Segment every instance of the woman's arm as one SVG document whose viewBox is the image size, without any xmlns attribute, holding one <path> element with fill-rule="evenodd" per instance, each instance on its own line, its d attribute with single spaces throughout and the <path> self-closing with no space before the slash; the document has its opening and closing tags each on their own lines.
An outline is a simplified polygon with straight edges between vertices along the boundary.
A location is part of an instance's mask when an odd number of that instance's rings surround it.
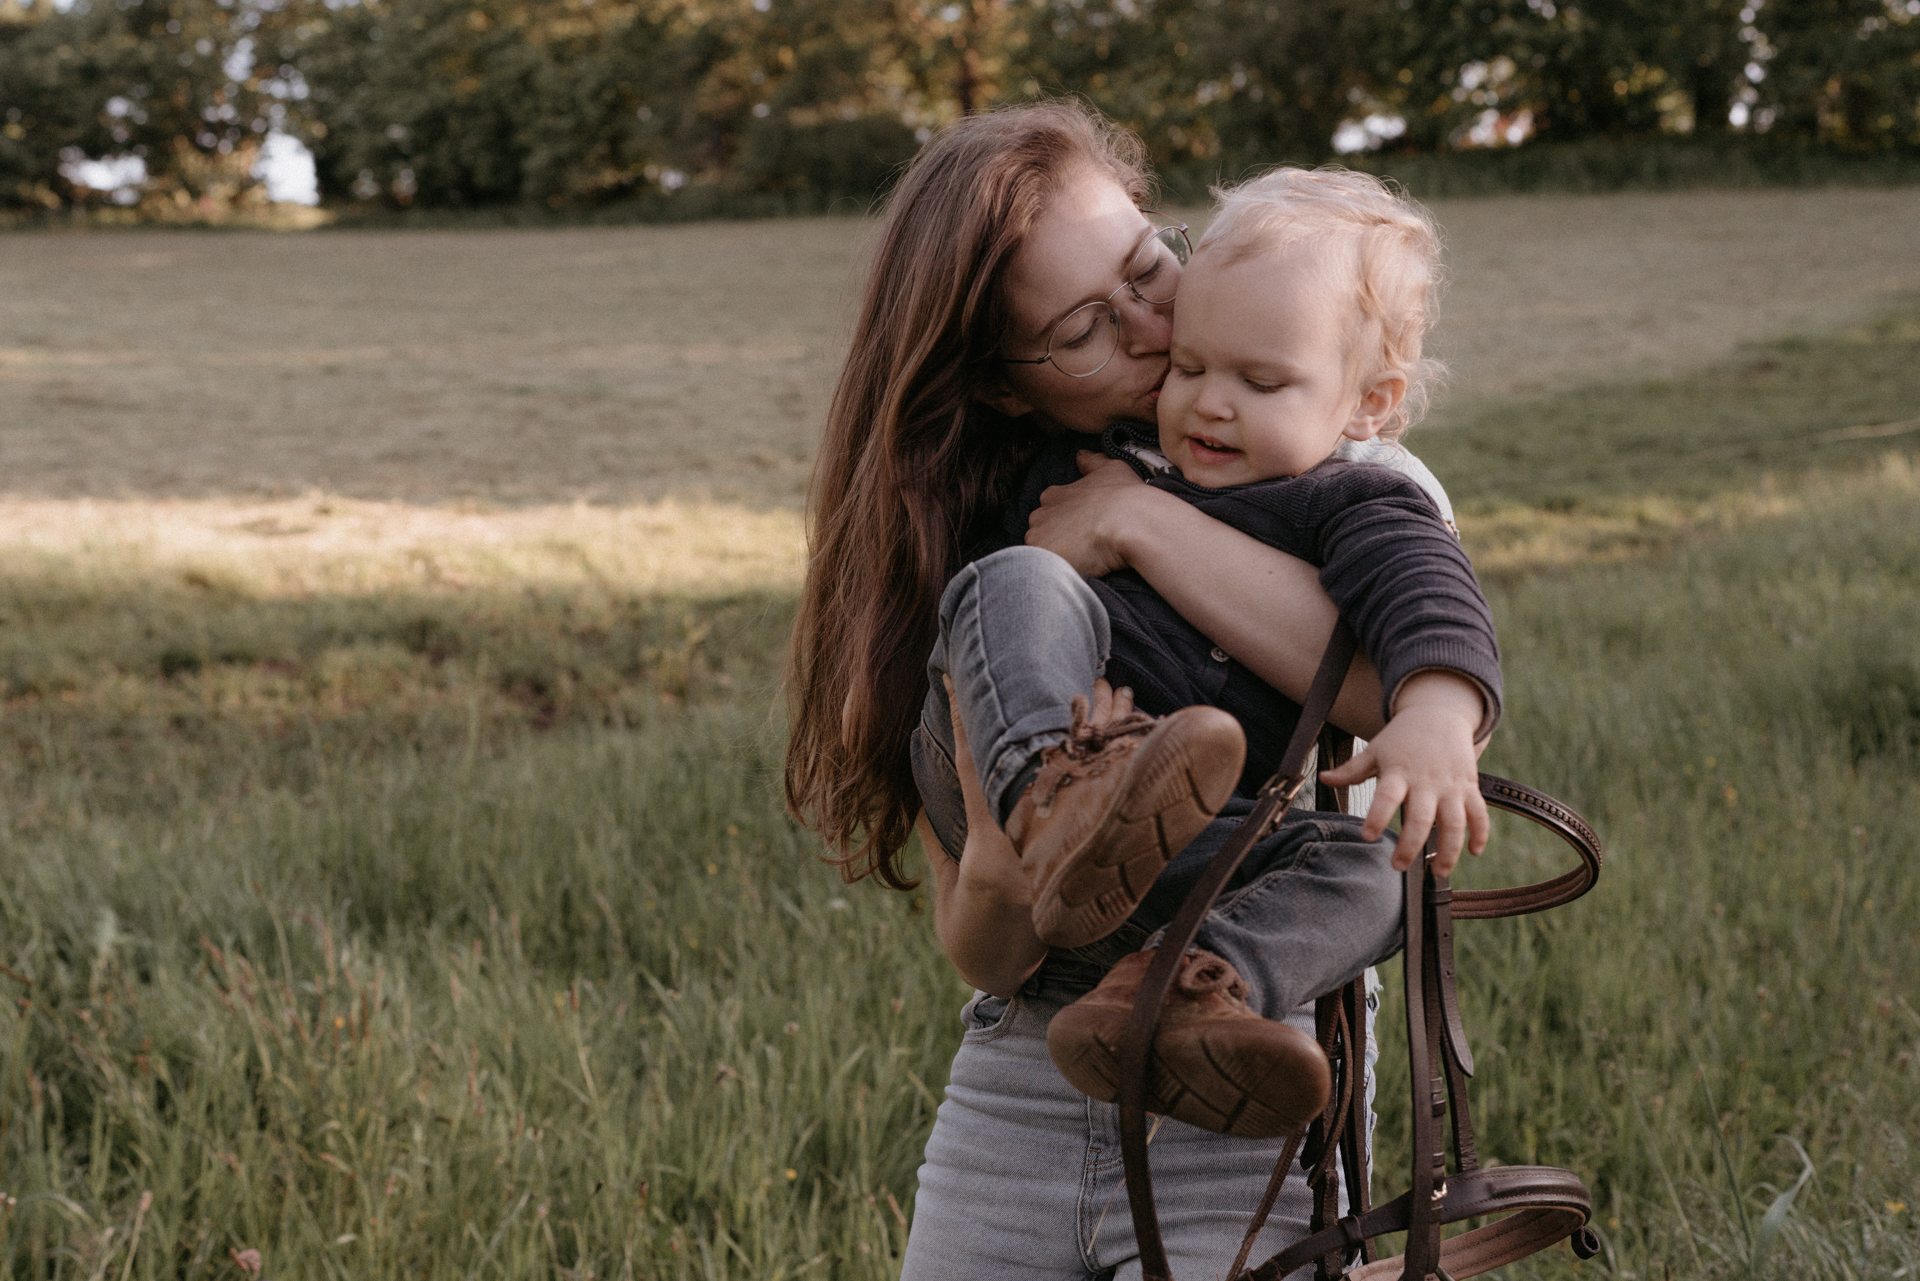
<svg viewBox="0 0 1920 1281">
<path fill-rule="evenodd" d="M 1081 482 L 1047 490 L 1030 522 L 1028 542 L 1059 553 L 1083 573 L 1100 575 L 1125 566 L 1136 570 L 1185 619 L 1275 689 L 1303 701 L 1337 614 L 1313 567 L 1214 520 L 1184 501 L 1143 484 L 1127 465 L 1083 452 Z M 1487 838 L 1487 815 L 1477 785 L 1478 730 L 1484 718 L 1482 694 L 1472 679 L 1441 669 L 1415 673 L 1397 691 L 1393 726 L 1382 730 L 1380 676 L 1360 654 L 1330 717 L 1338 726 L 1376 742 L 1323 780 L 1347 786 L 1378 775 L 1382 781 L 1368 813 L 1364 835 L 1377 838 L 1396 806 L 1406 805 L 1395 866 L 1409 866 L 1432 826 L 1438 829 L 1437 871 L 1449 873 L 1464 847 L 1478 854 Z"/>
<path fill-rule="evenodd" d="M 1032 932 L 1031 903 L 1013 848 L 997 826 L 970 824 L 966 847 L 959 863 L 944 854 L 924 818 L 918 828 L 924 848 L 928 850 L 935 889 L 935 928 L 940 944 L 962 978 L 974 987 L 997 996 L 1010 997 L 1027 981 L 1043 961 L 1047 947 Z"/>
<path fill-rule="evenodd" d="M 923 847 L 927 851 L 935 886 L 935 929 L 942 947 L 963 979 L 978 989 L 1010 998 L 1042 964 L 1048 947 L 1033 933 L 1030 891 L 1014 848 L 993 816 L 982 791 L 949 681 L 949 705 L 953 708 L 954 762 L 966 804 L 967 840 L 958 863 L 946 855 L 924 816 L 918 827 Z"/>
<path fill-rule="evenodd" d="M 1304 700 L 1338 615 L 1314 567 L 1206 515 L 1187 502 L 1143 484 L 1127 464 L 1085 452 L 1079 457 L 1086 477 L 1076 484 L 1048 489 L 1030 521 L 1027 543 L 1057 552 L 1083 574 L 1097 576 L 1125 567 L 1134 569 L 1188 622 L 1273 688 L 1295 700 Z M 1364 654 L 1357 656 L 1330 718 L 1345 731 L 1370 739 L 1382 728 L 1380 677 Z"/>
</svg>

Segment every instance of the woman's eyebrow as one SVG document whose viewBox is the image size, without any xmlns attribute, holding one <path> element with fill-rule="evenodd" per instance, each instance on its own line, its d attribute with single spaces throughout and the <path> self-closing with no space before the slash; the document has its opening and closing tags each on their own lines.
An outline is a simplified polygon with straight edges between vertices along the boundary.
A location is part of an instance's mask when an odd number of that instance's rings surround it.
<svg viewBox="0 0 1920 1281">
<path fill-rule="evenodd" d="M 1116 289 L 1101 297 L 1089 295 L 1071 304 L 1043 324 L 1038 332 L 1042 334 L 1048 334 L 1071 313 L 1090 303 L 1110 298 Z M 1129 247 L 1119 262 L 1118 273 L 1124 286 L 1126 269 L 1141 246 L 1154 232 L 1153 224 L 1148 223 L 1143 226 L 1142 232 Z"/>
</svg>

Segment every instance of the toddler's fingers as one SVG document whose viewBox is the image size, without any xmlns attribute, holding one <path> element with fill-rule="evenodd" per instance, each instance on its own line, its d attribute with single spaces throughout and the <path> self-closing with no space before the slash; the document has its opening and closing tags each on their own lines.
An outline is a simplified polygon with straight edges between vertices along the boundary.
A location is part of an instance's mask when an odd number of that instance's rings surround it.
<svg viewBox="0 0 1920 1281">
<path fill-rule="evenodd" d="M 1476 788 L 1468 794 L 1465 807 L 1469 834 L 1468 849 L 1476 856 L 1484 851 L 1490 836 L 1490 818 L 1484 798 Z"/>
<path fill-rule="evenodd" d="M 1431 861 L 1436 875 L 1449 876 L 1459 859 L 1466 832 L 1465 808 L 1456 798 L 1448 798 L 1436 807 L 1435 824 L 1437 838 L 1435 855 Z"/>
<path fill-rule="evenodd" d="M 1364 841 L 1371 842 L 1379 839 L 1386 830 L 1394 812 L 1400 805 L 1405 796 L 1407 788 L 1404 777 L 1398 774 L 1381 777 L 1363 825 L 1361 836 Z M 1404 864 L 1397 864 L 1400 870 L 1404 870 Z"/>
<path fill-rule="evenodd" d="M 1393 858 L 1393 867 L 1404 872 L 1421 855 L 1427 836 L 1433 825 L 1435 814 L 1434 798 L 1425 794 L 1416 794 L 1405 801 L 1402 830 Z"/>
<path fill-rule="evenodd" d="M 1320 780 L 1330 786 L 1353 786 L 1375 776 L 1378 772 L 1378 762 L 1370 745 L 1339 766 L 1321 772 Z"/>
<path fill-rule="evenodd" d="M 1094 724 L 1103 724 L 1114 715 L 1115 692 L 1112 686 L 1104 679 L 1097 679 L 1094 685 L 1090 711 L 1090 718 Z"/>
<path fill-rule="evenodd" d="M 1128 715 L 1134 708 L 1134 695 L 1130 687 L 1114 687 L 1103 679 L 1098 679 L 1095 684 L 1089 712 L 1090 724 L 1101 725 Z"/>
<path fill-rule="evenodd" d="M 1090 474 L 1102 463 L 1107 461 L 1106 456 L 1102 453 L 1090 450 L 1078 450 L 1075 456 L 1075 463 L 1082 475 Z"/>
</svg>

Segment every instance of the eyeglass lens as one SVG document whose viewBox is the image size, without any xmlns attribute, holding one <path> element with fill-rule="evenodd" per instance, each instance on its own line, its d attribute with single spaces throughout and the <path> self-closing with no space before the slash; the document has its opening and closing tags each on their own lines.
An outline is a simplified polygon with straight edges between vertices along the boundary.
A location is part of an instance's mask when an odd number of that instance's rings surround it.
<svg viewBox="0 0 1920 1281">
<path fill-rule="evenodd" d="M 1128 286 L 1143 301 L 1162 306 L 1173 301 L 1189 254 L 1187 237 L 1182 229 L 1173 227 L 1161 229 L 1143 243 L 1130 264 L 1128 272 Z"/>
<path fill-rule="evenodd" d="M 1109 302 L 1089 303 L 1066 316 L 1054 330 L 1048 350 L 1057 369 L 1074 377 L 1088 377 L 1105 367 L 1117 348 L 1121 315 Z M 1143 303 L 1158 306 L 1173 302 L 1189 252 L 1186 235 L 1178 227 L 1159 230 L 1144 242 L 1129 264 L 1125 288 Z"/>
</svg>

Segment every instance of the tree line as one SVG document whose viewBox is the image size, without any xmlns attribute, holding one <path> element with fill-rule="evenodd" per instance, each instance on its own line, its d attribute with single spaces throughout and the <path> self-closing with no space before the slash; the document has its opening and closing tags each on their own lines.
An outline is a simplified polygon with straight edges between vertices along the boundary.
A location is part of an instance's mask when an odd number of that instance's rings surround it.
<svg viewBox="0 0 1920 1281">
<path fill-rule="evenodd" d="M 119 198 L 166 207 L 259 200 L 254 168 L 265 137 L 284 132 L 311 149 L 326 201 L 428 207 L 536 204 L 566 209 L 630 201 L 712 207 L 816 208 L 873 195 L 934 127 L 961 114 L 1060 92 L 1078 94 L 1142 135 L 1162 173 L 1195 182 L 1277 160 L 1320 161 L 1341 150 L 1417 154 L 1583 140 L 1748 137 L 1763 145 L 1858 153 L 1920 152 L 1920 0 L 952 0 L 70 0 L 0 0 L 0 207 L 56 209 L 108 199 L 74 177 L 83 161 L 139 156 L 145 187 Z"/>
</svg>

